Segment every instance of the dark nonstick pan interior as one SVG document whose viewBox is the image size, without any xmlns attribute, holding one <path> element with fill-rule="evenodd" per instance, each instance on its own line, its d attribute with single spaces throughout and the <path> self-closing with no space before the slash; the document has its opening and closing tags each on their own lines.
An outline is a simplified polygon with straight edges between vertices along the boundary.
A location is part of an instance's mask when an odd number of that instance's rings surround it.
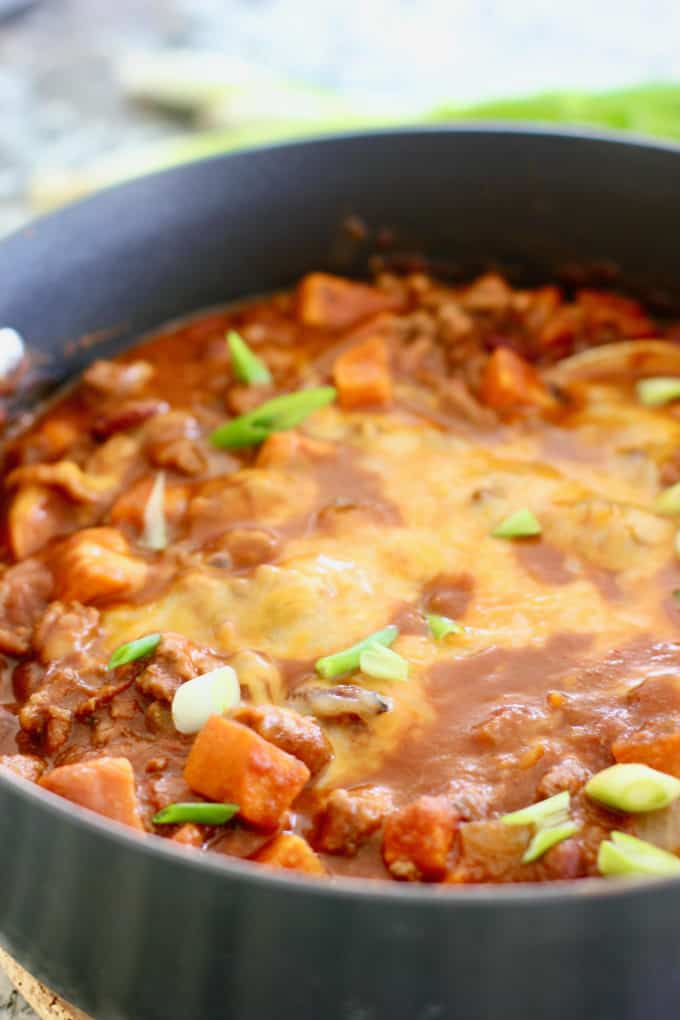
<svg viewBox="0 0 680 1020">
<path fill-rule="evenodd" d="M 283 1020 L 288 1017 L 330 1020 L 505 1020 L 671 1020 L 680 1003 L 680 883 L 655 883 L 643 887 L 587 882 L 564 887 L 449 890 L 322 883 L 267 875 L 240 864 L 208 861 L 120 832 L 13 780 L 0 777 L 0 940 L 30 970 L 99 1020 Z M 664 310 L 680 302 L 680 150 L 639 143 L 520 130 L 465 127 L 352 136 L 256 150 L 188 166 L 123 186 L 38 222 L 0 245 L 0 324 L 20 330 L 36 357 L 36 372 L 44 379 L 65 379 L 96 356 L 108 355 L 164 321 L 213 304 L 281 287 L 313 267 L 361 274 L 372 255 L 417 254 L 458 275 L 494 263 L 527 280 L 587 272 L 643 294 Z M 363 236 L 342 227 L 349 215 L 359 217 L 367 230 Z"/>
</svg>

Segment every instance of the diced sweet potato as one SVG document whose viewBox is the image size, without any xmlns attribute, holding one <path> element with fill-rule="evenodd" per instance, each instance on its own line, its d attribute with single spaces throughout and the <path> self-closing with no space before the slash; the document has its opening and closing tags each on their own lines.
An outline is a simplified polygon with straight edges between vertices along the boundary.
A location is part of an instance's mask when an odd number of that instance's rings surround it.
<svg viewBox="0 0 680 1020">
<path fill-rule="evenodd" d="M 212 801 L 237 803 L 243 820 L 265 830 L 274 829 L 309 779 L 310 771 L 301 761 L 265 740 L 248 727 L 220 716 L 212 716 L 196 737 L 184 771 L 184 778 L 191 789 Z"/>
<path fill-rule="evenodd" d="M 335 789 L 329 796 L 324 809 L 317 821 L 317 828 L 314 844 L 317 848 L 328 853 L 352 856 L 356 854 L 360 846 L 372 836 L 381 826 L 385 817 L 392 810 L 392 800 L 390 790 L 377 786 L 369 786 L 353 790 Z"/>
<path fill-rule="evenodd" d="M 334 453 L 334 447 L 331 443 L 306 436 L 294 430 L 289 431 L 272 433 L 264 442 L 259 449 L 256 460 L 256 467 L 273 468 L 284 468 L 326 458 Z"/>
<path fill-rule="evenodd" d="M 141 831 L 143 827 L 140 817 L 133 769 L 127 758 L 102 757 L 57 767 L 40 780 L 40 784 L 46 789 L 80 805 L 116 821 Z"/>
<path fill-rule="evenodd" d="M 502 412 L 508 412 L 524 407 L 534 407 L 544 410 L 556 407 L 555 399 L 545 386 L 532 366 L 513 351 L 504 347 L 498 347 L 489 358 L 484 370 L 481 387 L 482 400 L 486 405 Z"/>
<path fill-rule="evenodd" d="M 333 374 L 342 406 L 349 409 L 374 405 L 384 406 L 392 399 L 392 384 L 387 347 L 383 338 L 373 336 L 343 352 L 336 360 L 333 366 Z"/>
<path fill-rule="evenodd" d="M 386 821 L 383 842 L 383 858 L 388 869 L 395 879 L 411 881 L 440 881 L 446 876 L 449 855 L 453 842 L 459 818 L 446 797 L 423 796 L 418 800 L 391 815 Z"/>
<path fill-rule="evenodd" d="M 368 285 L 325 273 L 311 273 L 301 281 L 297 294 L 298 317 L 303 324 L 334 329 L 343 329 L 366 317 L 397 308 L 401 299 L 397 294 L 384 291 Z"/>
<path fill-rule="evenodd" d="M 318 857 L 308 844 L 302 837 L 289 833 L 281 833 L 268 843 L 254 856 L 253 860 L 274 868 L 295 871 L 310 875 L 320 876 L 326 874 L 326 870 Z"/>
<path fill-rule="evenodd" d="M 123 535 L 113 528 L 100 527 L 82 530 L 62 542 L 54 554 L 52 561 L 58 595 L 64 601 L 76 600 L 87 603 L 129 594 L 142 588 L 146 582 L 148 571 L 147 563 L 130 554 L 129 546 Z"/>
<path fill-rule="evenodd" d="M 635 736 L 626 740 L 622 739 L 615 742 L 612 746 L 612 752 L 617 762 L 631 762 L 643 764 L 680 778 L 680 731 L 655 738 L 649 736 Z"/>
<path fill-rule="evenodd" d="M 172 837 L 172 841 L 183 846 L 188 846 L 196 848 L 201 848 L 205 840 L 204 830 L 199 826 L 193 823 L 185 823 L 179 827 Z"/>
<path fill-rule="evenodd" d="M 67 533 L 76 523 L 76 507 L 62 494 L 42 485 L 27 485 L 21 486 L 11 501 L 7 516 L 7 526 L 11 550 L 16 560 L 21 560 L 36 553 L 55 537 Z"/>
</svg>

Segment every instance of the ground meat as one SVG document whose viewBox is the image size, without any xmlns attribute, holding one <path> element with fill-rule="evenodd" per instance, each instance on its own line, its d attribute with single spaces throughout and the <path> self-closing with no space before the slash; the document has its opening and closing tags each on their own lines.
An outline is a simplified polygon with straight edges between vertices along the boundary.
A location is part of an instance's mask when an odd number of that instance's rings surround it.
<svg viewBox="0 0 680 1020">
<path fill-rule="evenodd" d="M 29 650 L 34 626 L 44 611 L 51 595 L 53 584 L 52 574 L 39 560 L 29 559 L 6 570 L 0 578 L 0 651 L 13 655 L 23 655 Z"/>
<path fill-rule="evenodd" d="M 493 791 L 490 786 L 484 785 L 462 778 L 455 778 L 449 784 L 446 791 L 446 795 L 457 814 L 464 820 L 481 819 L 488 815 L 492 805 Z"/>
<path fill-rule="evenodd" d="M 272 705 L 244 705 L 235 711 L 233 718 L 255 730 L 261 737 L 305 763 L 313 776 L 329 763 L 333 755 L 332 748 L 321 727 L 316 720 L 308 716 L 303 716 L 292 710 Z"/>
<path fill-rule="evenodd" d="M 80 668 L 87 669 L 94 667 L 97 663 L 86 655 L 86 650 L 97 634 L 100 616 L 99 611 L 92 607 L 87 607 L 78 602 L 65 603 L 57 601 L 51 603 L 36 626 L 33 645 L 41 661 L 46 665 L 53 661 L 69 658 L 70 662 L 76 654 Z"/>
<path fill-rule="evenodd" d="M 159 467 L 171 468 L 188 475 L 195 475 L 205 470 L 207 465 L 207 455 L 200 440 L 201 428 L 195 417 L 183 411 L 171 411 L 164 414 L 158 414 L 149 421 L 144 430 L 145 451 L 152 463 Z"/>
<path fill-rule="evenodd" d="M 565 790 L 573 794 L 583 787 L 590 775 L 586 767 L 577 759 L 567 757 L 549 770 L 542 778 L 537 788 L 538 799 L 550 797 Z"/>
<path fill-rule="evenodd" d="M 224 661 L 216 652 L 195 644 L 181 635 L 169 632 L 163 635 L 151 660 L 142 670 L 136 678 L 136 684 L 145 695 L 166 702 L 171 702 L 178 687 L 185 681 L 224 665 Z"/>
<path fill-rule="evenodd" d="M 150 398 L 149 399 L 131 400 L 113 404 L 102 411 L 94 421 L 92 425 L 92 431 L 97 438 L 107 437 L 119 432 L 137 427 L 150 418 L 169 411 L 169 406 L 166 401 Z"/>
<path fill-rule="evenodd" d="M 98 394 L 120 398 L 139 392 L 151 379 L 154 373 L 153 367 L 150 363 L 140 360 L 125 364 L 104 360 L 99 360 L 92 363 L 83 374 L 83 383 Z"/>
<path fill-rule="evenodd" d="M 70 737 L 73 720 L 73 712 L 69 709 L 60 706 L 50 684 L 33 694 L 20 711 L 19 719 L 22 729 L 43 746 L 44 750 L 51 755 L 64 746 Z"/>
<path fill-rule="evenodd" d="M 134 681 L 133 675 L 128 675 L 116 683 L 107 683 L 103 685 L 98 690 L 76 706 L 74 712 L 75 718 L 87 718 L 93 715 L 102 706 L 110 703 L 120 694 L 129 688 Z"/>
<path fill-rule="evenodd" d="M 354 856 L 361 845 L 369 839 L 382 825 L 385 817 L 393 809 L 391 792 L 385 788 L 368 786 L 351 790 L 337 789 L 330 794 L 323 810 L 317 819 L 313 844 L 317 849 L 328 853 L 346 856 Z"/>
<path fill-rule="evenodd" d="M 448 861 L 458 822 L 458 817 L 446 797 L 423 796 L 418 800 L 391 815 L 386 821 L 383 842 L 383 858 L 386 866 L 395 879 L 410 881 L 441 881 L 448 870 Z"/>
</svg>

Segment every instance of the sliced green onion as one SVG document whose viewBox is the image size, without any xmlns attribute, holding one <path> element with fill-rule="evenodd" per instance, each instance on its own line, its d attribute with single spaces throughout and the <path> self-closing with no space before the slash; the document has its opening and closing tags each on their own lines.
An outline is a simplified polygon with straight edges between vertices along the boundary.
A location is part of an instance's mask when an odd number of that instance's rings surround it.
<svg viewBox="0 0 680 1020">
<path fill-rule="evenodd" d="M 585 786 L 585 793 L 591 798 L 611 808 L 631 813 L 638 813 L 659 810 L 668 806 L 680 796 L 680 781 L 672 776 L 642 764 L 630 763 L 618 763 L 594 775 Z"/>
<path fill-rule="evenodd" d="M 570 795 L 568 791 L 563 791 L 551 797 L 501 817 L 501 821 L 507 825 L 535 825 L 537 829 L 545 829 L 564 824 L 569 821 L 568 814 L 570 802 Z"/>
<path fill-rule="evenodd" d="M 539 829 L 533 837 L 522 859 L 523 863 L 531 863 L 543 856 L 546 852 L 554 846 L 572 836 L 579 831 L 579 825 L 571 820 L 560 825 Z"/>
<path fill-rule="evenodd" d="M 365 675 L 378 679 L 397 681 L 404 681 L 408 679 L 408 662 L 403 657 L 382 644 L 375 642 L 369 644 L 360 654 L 359 667 Z"/>
<path fill-rule="evenodd" d="M 610 835 L 610 841 L 603 841 L 599 847 L 597 863 L 600 873 L 605 876 L 626 876 L 635 875 L 658 876 L 670 876 L 680 874 L 680 858 L 647 842 L 618 831 L 612 831 Z"/>
<path fill-rule="evenodd" d="M 668 377 L 656 377 L 642 380 L 637 383 L 636 388 L 637 395 L 642 404 L 649 407 L 661 406 L 680 398 L 680 378 Z"/>
<path fill-rule="evenodd" d="M 463 632 L 463 627 L 455 621 L 448 617 L 436 614 L 427 613 L 426 619 L 430 632 L 433 638 L 438 641 L 451 634 L 458 634 Z"/>
<path fill-rule="evenodd" d="M 273 433 L 294 428 L 310 414 L 333 401 L 338 393 L 334 387 L 327 386 L 307 389 L 273 398 L 251 412 L 231 420 L 216 429 L 210 437 L 212 443 L 219 448 L 240 448 L 259 444 Z"/>
<path fill-rule="evenodd" d="M 533 513 L 526 507 L 515 512 L 503 520 L 491 533 L 492 537 L 510 539 L 535 536 L 541 534 L 541 525 Z"/>
<path fill-rule="evenodd" d="M 156 475 L 144 512 L 144 531 L 141 543 L 151 550 L 158 551 L 165 549 L 167 545 L 167 531 L 165 513 L 165 475 L 164 471 L 159 471 Z"/>
<path fill-rule="evenodd" d="M 153 823 L 157 825 L 185 823 L 193 823 L 209 825 L 222 825 L 231 820 L 239 810 L 239 806 L 234 804 L 224 804 L 197 802 L 189 802 L 185 803 L 174 803 L 167 806 L 154 816 Z"/>
<path fill-rule="evenodd" d="M 239 381 L 249 385 L 268 385 L 272 380 L 271 373 L 265 363 L 253 353 L 239 334 L 232 330 L 227 334 L 227 341 L 231 356 L 234 375 Z"/>
<path fill-rule="evenodd" d="M 662 491 L 655 500 L 655 508 L 659 513 L 671 516 L 680 514 L 680 481 Z"/>
<path fill-rule="evenodd" d="M 392 644 L 400 632 L 396 626 L 391 625 L 374 633 L 351 647 L 320 659 L 315 664 L 316 671 L 324 678 L 331 679 L 359 668 L 361 654 L 369 645 L 378 644 L 388 647 Z"/>
<path fill-rule="evenodd" d="M 173 722 L 178 732 L 185 734 L 198 733 L 212 715 L 221 715 L 240 703 L 240 685 L 234 669 L 229 666 L 223 666 L 182 683 L 175 693 L 171 706 Z"/>
<path fill-rule="evenodd" d="M 675 589 L 672 594 L 672 598 L 673 597 L 675 601 L 680 603 L 680 589 Z"/>
<path fill-rule="evenodd" d="M 153 633 L 119 646 L 112 654 L 107 665 L 107 669 L 113 669 L 141 658 L 153 652 L 159 644 L 161 637 L 160 633 Z"/>
</svg>

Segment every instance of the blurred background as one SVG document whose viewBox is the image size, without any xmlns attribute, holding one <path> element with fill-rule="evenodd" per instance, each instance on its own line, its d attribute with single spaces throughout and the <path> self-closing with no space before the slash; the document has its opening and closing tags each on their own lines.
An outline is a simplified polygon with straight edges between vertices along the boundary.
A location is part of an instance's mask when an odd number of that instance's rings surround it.
<svg viewBox="0 0 680 1020">
<path fill-rule="evenodd" d="M 541 0 L 187 0 L 0 0 L 0 235 L 20 226 L 36 213 L 118 179 L 194 156 L 251 142 L 355 126 L 452 118 L 509 117 L 621 127 L 668 137 L 680 136 L 680 65 L 680 4 L 675 0 L 572 0 L 565 4 Z"/>
</svg>

